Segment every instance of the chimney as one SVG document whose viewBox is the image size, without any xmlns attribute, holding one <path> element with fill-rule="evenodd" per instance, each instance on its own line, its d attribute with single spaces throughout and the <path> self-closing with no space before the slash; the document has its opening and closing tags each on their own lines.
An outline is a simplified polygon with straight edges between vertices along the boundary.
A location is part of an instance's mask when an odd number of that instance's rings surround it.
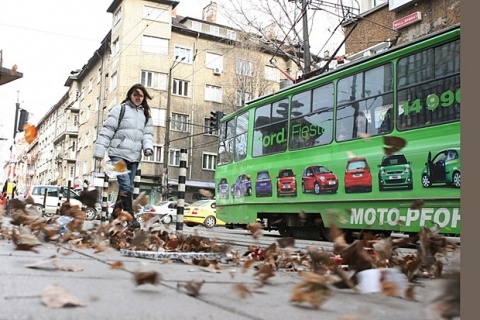
<svg viewBox="0 0 480 320">
<path fill-rule="evenodd" d="M 216 23 L 217 9 L 217 3 L 215 2 L 210 2 L 210 4 L 206 6 L 203 10 L 202 15 L 202 20 L 208 21 L 209 22 Z"/>
<path fill-rule="evenodd" d="M 176 13 L 176 8 L 173 8 L 171 12 L 171 16 L 172 18 L 176 18 L 177 14 Z"/>
</svg>

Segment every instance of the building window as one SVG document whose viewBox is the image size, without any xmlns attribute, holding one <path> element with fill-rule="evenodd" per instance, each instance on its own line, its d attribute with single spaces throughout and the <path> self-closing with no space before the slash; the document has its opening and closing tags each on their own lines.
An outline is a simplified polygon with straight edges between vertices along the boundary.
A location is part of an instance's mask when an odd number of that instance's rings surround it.
<svg viewBox="0 0 480 320">
<path fill-rule="evenodd" d="M 280 75 L 279 70 L 274 67 L 269 66 L 265 66 L 265 79 L 268 80 L 278 82 L 280 81 Z"/>
<path fill-rule="evenodd" d="M 143 70 L 141 72 L 141 84 L 147 87 L 160 90 L 167 90 L 167 75 L 168 74 L 156 72 Z"/>
<path fill-rule="evenodd" d="M 173 81 L 172 94 L 181 96 L 188 97 L 189 95 L 189 82 L 187 81 L 182 80 L 178 79 L 174 79 Z"/>
<path fill-rule="evenodd" d="M 202 31 L 202 24 L 201 22 L 193 21 L 192 22 L 192 30 L 200 32 Z"/>
<path fill-rule="evenodd" d="M 95 111 L 98 111 L 100 107 L 100 98 L 98 97 L 96 98 Z"/>
<path fill-rule="evenodd" d="M 227 38 L 231 40 L 236 40 L 237 37 L 235 36 L 237 35 L 235 31 L 229 30 L 227 30 Z"/>
<path fill-rule="evenodd" d="M 220 28 L 217 26 L 215 26 L 211 25 L 210 28 L 210 34 L 217 36 L 219 36 L 220 32 Z"/>
<path fill-rule="evenodd" d="M 109 90 L 112 91 L 116 88 L 118 83 L 118 79 L 117 72 L 114 72 L 111 77 L 110 82 L 110 86 Z"/>
<path fill-rule="evenodd" d="M 74 126 L 78 126 L 78 115 L 74 115 L 73 118 L 73 124 Z"/>
<path fill-rule="evenodd" d="M 189 116 L 187 115 L 172 113 L 170 124 L 170 129 L 185 132 L 189 131 L 188 130 Z"/>
<path fill-rule="evenodd" d="M 207 84 L 205 88 L 205 101 L 211 101 L 221 103 L 222 101 L 222 88 L 217 86 L 209 85 Z"/>
<path fill-rule="evenodd" d="M 388 0 L 361 0 L 360 3 L 360 13 L 362 13 L 369 10 L 374 8 L 378 6 L 388 2 Z"/>
<path fill-rule="evenodd" d="M 143 11 L 143 19 L 151 20 L 161 22 L 169 22 L 168 20 L 170 16 L 169 11 L 162 9 L 149 6 L 144 6 Z"/>
<path fill-rule="evenodd" d="M 236 74 L 245 76 L 249 76 L 249 77 L 253 76 L 253 63 L 254 62 L 241 59 L 240 59 L 236 61 Z"/>
<path fill-rule="evenodd" d="M 210 118 L 204 118 L 204 126 L 203 130 L 204 134 L 215 135 L 219 132 L 217 131 L 219 130 L 215 131 L 210 132 Z"/>
<path fill-rule="evenodd" d="M 173 166 L 179 166 L 180 164 L 180 150 L 178 149 L 171 149 L 170 151 L 169 149 L 169 154 L 168 165 Z"/>
<path fill-rule="evenodd" d="M 165 117 L 166 111 L 165 109 L 161 109 L 151 108 L 150 111 L 151 109 L 152 122 L 154 126 L 165 126 L 165 122 L 166 116 Z"/>
<path fill-rule="evenodd" d="M 82 87 L 81 93 L 80 96 L 80 100 L 84 100 L 85 96 L 85 87 Z"/>
<path fill-rule="evenodd" d="M 102 69 L 101 67 L 99 68 L 98 69 L 97 84 L 99 84 L 101 80 L 102 73 Z"/>
<path fill-rule="evenodd" d="M 206 52 L 206 68 L 209 68 L 214 70 L 216 69 L 223 70 L 223 56 L 218 54 Z"/>
<path fill-rule="evenodd" d="M 122 14 L 121 8 L 120 8 L 115 12 L 113 22 L 114 20 L 114 25 L 115 25 L 121 20 Z"/>
<path fill-rule="evenodd" d="M 162 163 L 163 161 L 163 148 L 162 146 L 154 145 L 153 148 L 153 154 L 150 156 L 143 156 L 143 161 L 156 162 Z"/>
<path fill-rule="evenodd" d="M 88 91 L 89 92 L 91 92 L 93 87 L 93 78 L 92 76 L 89 80 Z"/>
<path fill-rule="evenodd" d="M 175 56 L 177 61 L 181 61 L 185 63 L 191 63 L 192 61 L 192 50 L 189 48 L 179 46 L 175 46 L 174 49 L 174 56 Z"/>
<path fill-rule="evenodd" d="M 111 51 L 112 55 L 113 56 L 117 56 L 115 55 L 119 54 L 120 49 L 119 48 L 119 38 L 115 39 L 112 43 Z"/>
<path fill-rule="evenodd" d="M 86 121 L 90 120 L 91 112 L 92 112 L 91 108 L 91 104 L 90 106 L 89 104 L 87 108 Z"/>
<path fill-rule="evenodd" d="M 216 166 L 216 163 L 217 155 L 213 154 L 203 153 L 202 168 L 202 169 L 207 170 L 215 170 Z"/>
<path fill-rule="evenodd" d="M 244 106 L 248 101 L 252 100 L 252 94 L 247 92 L 237 91 L 236 92 L 236 106 Z"/>
<path fill-rule="evenodd" d="M 168 55 L 168 40 L 166 39 L 144 35 L 142 41 L 142 51 L 145 52 L 159 54 L 164 55 Z"/>
</svg>

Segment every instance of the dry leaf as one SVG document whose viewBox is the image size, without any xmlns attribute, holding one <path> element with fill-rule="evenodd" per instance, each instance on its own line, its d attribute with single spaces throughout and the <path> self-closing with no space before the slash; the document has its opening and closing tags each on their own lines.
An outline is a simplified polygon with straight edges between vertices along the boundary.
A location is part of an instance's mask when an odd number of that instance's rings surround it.
<svg viewBox="0 0 480 320">
<path fill-rule="evenodd" d="M 86 305 L 76 297 L 72 295 L 65 291 L 62 287 L 55 285 L 47 285 L 43 290 L 41 294 L 40 298 L 43 304 L 50 308 L 76 307 L 79 306 L 83 307 Z"/>
<path fill-rule="evenodd" d="M 386 156 L 391 155 L 399 151 L 404 147 L 405 147 L 407 143 L 405 139 L 399 137 L 391 136 L 383 136 L 383 138 L 384 144 L 388 147 L 384 147 L 384 152 Z"/>
<path fill-rule="evenodd" d="M 295 245 L 295 239 L 292 237 L 283 237 L 285 238 L 278 239 L 277 242 L 281 248 L 294 247 Z"/>
<path fill-rule="evenodd" d="M 110 266 L 111 269 L 118 269 L 123 270 L 124 268 L 123 262 L 119 261 L 116 261 L 110 264 Z"/>
<path fill-rule="evenodd" d="M 200 290 L 205 281 L 203 280 L 193 280 L 187 283 L 178 283 L 177 285 L 177 289 L 181 287 L 185 288 L 187 292 L 188 295 L 193 296 L 198 296 L 200 292 Z"/>
<path fill-rule="evenodd" d="M 36 138 L 37 134 L 37 128 L 33 125 L 27 123 L 25 124 L 24 125 L 24 134 L 25 140 L 29 143 L 33 142 Z"/>
<path fill-rule="evenodd" d="M 425 202 L 423 199 L 418 199 L 414 201 L 413 201 L 410 207 L 410 209 L 417 210 L 423 207 Z"/>
<path fill-rule="evenodd" d="M 83 268 L 79 266 L 71 265 L 58 265 L 57 268 L 59 270 L 66 271 L 70 271 L 74 272 L 83 271 Z"/>
<path fill-rule="evenodd" d="M 258 277 L 261 283 L 265 283 L 269 278 L 275 276 L 274 271 L 271 265 L 269 264 L 261 264 L 256 267 L 258 267 L 258 271 L 254 273 L 254 277 Z"/>
<path fill-rule="evenodd" d="M 238 284 L 234 285 L 234 291 L 239 294 L 240 298 L 244 299 L 253 294 L 251 292 L 245 285 L 241 284 Z"/>
<path fill-rule="evenodd" d="M 252 223 L 247 225 L 247 229 L 252 235 L 254 239 L 258 239 L 259 237 L 263 235 L 263 228 L 262 224 L 257 222 L 258 223 Z"/>
<path fill-rule="evenodd" d="M 11 71 L 10 72 L 11 75 L 14 75 L 17 71 L 18 67 L 17 64 L 14 64 L 12 67 Z"/>
<path fill-rule="evenodd" d="M 161 280 L 161 276 L 158 272 L 154 271 L 137 271 L 139 272 L 134 272 L 134 279 L 135 283 L 137 286 L 145 284 L 150 284 L 157 285 Z"/>
<path fill-rule="evenodd" d="M 199 189 L 198 192 L 203 196 L 208 198 L 212 198 L 214 196 L 211 191 L 204 189 Z"/>
<path fill-rule="evenodd" d="M 352 151 L 348 150 L 345 152 L 347 153 L 347 157 L 350 159 L 355 158 L 356 156 Z"/>
<path fill-rule="evenodd" d="M 306 280 L 301 283 L 295 287 L 290 300 L 292 302 L 299 302 L 297 303 L 305 302 L 309 303 L 313 308 L 317 309 L 327 300 L 333 295 L 333 291 L 328 287 L 327 282 L 327 278 L 321 275 L 316 274 L 308 272 L 302 272 L 301 274 Z"/>
<path fill-rule="evenodd" d="M 55 263 L 57 262 L 58 258 L 54 255 L 50 257 L 50 258 L 38 261 L 38 262 L 26 265 L 24 266 L 28 268 L 41 269 L 56 269 L 56 267 Z M 48 266 L 46 268 L 46 265 L 50 265 Z"/>
</svg>

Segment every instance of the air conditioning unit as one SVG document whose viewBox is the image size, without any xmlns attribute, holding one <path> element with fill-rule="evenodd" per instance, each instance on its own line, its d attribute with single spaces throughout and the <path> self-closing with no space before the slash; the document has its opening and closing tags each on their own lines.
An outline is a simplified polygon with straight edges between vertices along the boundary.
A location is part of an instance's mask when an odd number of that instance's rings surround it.
<svg viewBox="0 0 480 320">
<path fill-rule="evenodd" d="M 223 71 L 219 68 L 214 68 L 213 71 L 214 75 L 220 75 L 222 72 Z"/>
</svg>

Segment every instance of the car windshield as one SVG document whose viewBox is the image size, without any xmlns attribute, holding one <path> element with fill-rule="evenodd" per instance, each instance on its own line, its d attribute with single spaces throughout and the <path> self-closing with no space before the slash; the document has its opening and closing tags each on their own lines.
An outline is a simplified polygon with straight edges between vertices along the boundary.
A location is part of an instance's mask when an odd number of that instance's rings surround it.
<svg viewBox="0 0 480 320">
<path fill-rule="evenodd" d="M 323 173 L 328 173 L 331 171 L 325 167 L 321 166 L 316 166 L 314 171 L 315 171 L 316 174 Z"/>
<path fill-rule="evenodd" d="M 290 170 L 285 170 L 280 173 L 280 177 L 289 177 L 293 176 L 293 172 Z"/>
<path fill-rule="evenodd" d="M 268 179 L 269 177 L 268 173 L 266 172 L 259 172 L 258 175 L 257 179 Z"/>
<path fill-rule="evenodd" d="M 210 201 L 211 200 L 200 200 L 195 202 L 190 206 L 194 206 L 201 207 L 209 205 Z"/>
<path fill-rule="evenodd" d="M 385 157 L 382 163 L 383 166 L 394 165 L 402 165 L 407 164 L 407 160 L 406 160 L 405 156 L 401 155 L 392 155 L 394 156 Z"/>
<path fill-rule="evenodd" d="M 366 164 L 365 161 L 353 161 L 349 163 L 347 167 L 347 170 L 351 170 L 362 169 L 366 168 Z"/>
</svg>

